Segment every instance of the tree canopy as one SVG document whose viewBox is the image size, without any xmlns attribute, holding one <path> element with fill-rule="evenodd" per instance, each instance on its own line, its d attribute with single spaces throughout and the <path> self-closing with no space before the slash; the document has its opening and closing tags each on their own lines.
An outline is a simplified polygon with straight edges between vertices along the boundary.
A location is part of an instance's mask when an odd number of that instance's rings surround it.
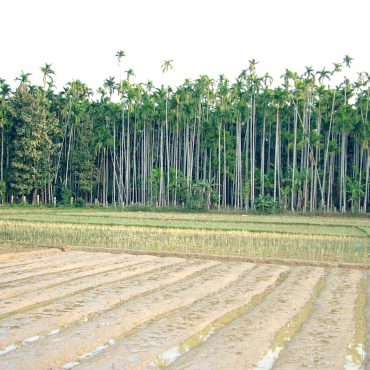
<svg viewBox="0 0 370 370">
<path fill-rule="evenodd" d="M 271 210 L 286 209 L 294 211 L 337 210 L 343 212 L 348 210 L 367 212 L 369 208 L 370 127 L 369 108 L 370 78 L 367 72 L 359 73 L 353 82 L 344 76 L 338 86 L 332 86 L 329 80 L 343 76 L 353 60 L 347 54 L 341 62 L 317 71 L 309 65 L 302 75 L 287 69 L 282 76 L 282 83 L 273 87 L 270 75 L 257 73 L 258 62 L 252 59 L 234 82 L 222 74 L 215 81 L 204 74 L 194 81 L 186 79 L 179 87 L 162 86 L 155 87 L 151 81 L 145 84 L 132 82 L 134 71 L 125 67 L 123 50 L 115 54 L 121 72 L 119 78 L 109 75 L 94 95 L 88 86 L 79 80 L 71 81 L 60 91 L 55 91 L 53 66 L 46 64 L 41 69 L 42 85 L 31 85 L 29 73 L 21 72 L 14 92 L 4 79 L 0 79 L 0 114 L 1 148 L 0 197 L 2 201 L 19 200 L 24 197 L 35 203 L 37 194 L 43 203 L 66 202 L 71 195 L 80 202 L 127 205 L 176 206 Z M 165 60 L 160 67 L 167 74 L 173 67 L 173 60 Z"/>
</svg>

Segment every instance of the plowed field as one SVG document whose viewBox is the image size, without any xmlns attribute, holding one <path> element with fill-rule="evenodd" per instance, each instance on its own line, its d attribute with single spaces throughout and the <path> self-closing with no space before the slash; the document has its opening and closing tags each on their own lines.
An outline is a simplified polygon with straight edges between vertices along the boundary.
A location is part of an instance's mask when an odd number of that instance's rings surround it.
<svg viewBox="0 0 370 370">
<path fill-rule="evenodd" d="M 3 254 L 0 261 L 0 369 L 156 369 L 160 368 L 181 369 L 361 369 L 366 367 L 368 303 L 368 271 L 354 269 L 233 262 L 138 255 L 48 250 L 29 253 Z"/>
</svg>

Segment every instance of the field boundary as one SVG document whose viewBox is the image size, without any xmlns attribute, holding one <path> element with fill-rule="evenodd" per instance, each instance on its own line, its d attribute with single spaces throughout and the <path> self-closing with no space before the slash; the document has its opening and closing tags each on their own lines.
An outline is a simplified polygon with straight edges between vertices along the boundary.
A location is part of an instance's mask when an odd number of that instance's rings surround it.
<svg viewBox="0 0 370 370">
<path fill-rule="evenodd" d="M 154 225 L 125 224 L 105 223 L 87 222 L 81 223 L 77 221 L 73 222 L 69 221 L 58 221 L 57 223 L 64 225 L 82 225 L 102 227 L 117 227 L 151 229 L 180 230 L 202 230 L 216 232 L 243 232 L 251 234 L 264 234 L 271 235 L 269 234 L 290 235 L 299 236 L 306 237 L 304 236 L 338 238 L 359 239 L 368 240 L 370 237 L 363 228 L 362 229 L 357 226 L 345 225 L 346 226 L 336 225 L 333 227 L 339 227 L 359 230 L 362 235 L 354 235 L 346 234 L 340 235 L 324 233 L 316 234 L 293 232 L 289 231 L 269 230 L 256 230 L 225 228 L 220 228 L 202 227 L 196 228 L 189 226 Z M 10 222 L 21 223 L 44 224 L 49 225 L 55 223 L 54 221 L 28 220 L 15 218 L 10 220 L 6 220 L 0 219 L 0 223 Z M 309 224 L 309 226 L 324 226 L 320 224 Z M 269 223 L 269 225 L 280 225 L 277 223 Z M 302 226 L 308 226 L 307 224 Z M 332 225 L 328 226 L 332 228 Z M 281 225 L 288 226 L 283 224 Z"/>
<path fill-rule="evenodd" d="M 211 254 L 190 253 L 182 252 L 158 251 L 148 251 L 112 248 L 89 247 L 75 246 L 67 247 L 71 250 L 83 251 L 88 252 L 90 251 L 112 253 L 125 253 L 135 255 L 150 255 L 162 257 L 174 257 L 194 259 L 198 259 L 215 260 L 223 262 L 245 262 L 269 264 L 275 264 L 293 266 L 310 266 L 317 267 L 340 268 L 350 268 L 370 270 L 370 264 L 362 263 L 352 263 L 329 261 L 309 261 L 294 259 L 272 258 L 266 258 L 242 256 L 226 256 Z"/>
<path fill-rule="evenodd" d="M 339 268 L 353 269 L 370 270 L 370 264 L 364 263 L 351 263 L 336 261 L 315 261 L 294 259 L 278 258 L 267 258 L 244 256 L 225 256 L 214 254 L 181 252 L 161 251 L 143 250 L 139 250 L 119 248 L 97 247 L 78 246 L 66 245 L 62 246 L 44 245 L 30 245 L 26 243 L 18 242 L 16 243 L 26 247 L 34 248 L 47 249 L 56 249 L 63 252 L 74 251 L 120 254 L 143 255 L 149 255 L 161 257 L 176 257 L 188 259 L 192 259 L 213 260 L 223 262 L 244 262 L 270 264 L 275 264 L 291 266 L 309 266 L 316 267 Z M 30 253 L 27 251 L 22 251 L 21 253 Z"/>
</svg>

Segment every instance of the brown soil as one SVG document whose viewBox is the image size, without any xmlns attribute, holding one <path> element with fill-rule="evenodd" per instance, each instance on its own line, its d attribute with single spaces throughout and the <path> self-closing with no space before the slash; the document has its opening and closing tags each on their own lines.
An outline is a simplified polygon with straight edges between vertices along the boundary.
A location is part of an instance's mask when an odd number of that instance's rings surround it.
<svg viewBox="0 0 370 370">
<path fill-rule="evenodd" d="M 317 302 L 316 309 L 302 329 L 289 344 L 287 349 L 280 357 L 276 364 L 276 369 L 305 369 L 310 368 L 323 369 L 343 369 L 345 364 L 345 359 L 347 347 L 354 335 L 355 327 L 355 322 L 353 314 L 357 291 L 356 286 L 361 278 L 362 274 L 358 271 L 340 271 L 336 270 L 329 274 L 325 287 Z M 302 347 L 305 351 L 301 351 Z"/>
<path fill-rule="evenodd" d="M 79 293 L 73 295 L 53 302 L 46 306 L 30 310 L 23 313 L 10 316 L 5 320 L 0 323 L 0 347 L 5 347 L 13 343 L 19 342 L 38 333 L 39 334 L 46 334 L 51 331 L 56 329 L 65 328 L 71 325 L 77 325 L 79 320 L 84 320 L 100 314 L 107 310 L 112 310 L 115 306 L 151 293 L 165 286 L 176 283 L 181 280 L 189 277 L 194 274 L 203 272 L 217 264 L 212 261 L 210 262 L 206 261 L 202 262 L 196 261 L 195 262 L 183 263 L 169 265 L 157 270 L 148 272 L 139 276 L 135 276 L 130 279 L 124 279 L 108 284 L 104 284 L 94 289 Z"/>
<path fill-rule="evenodd" d="M 173 364 L 173 368 L 182 369 L 188 368 L 199 369 L 209 368 L 214 369 L 253 369 L 273 345 L 276 333 L 303 308 L 305 304 L 309 299 L 312 291 L 323 274 L 323 270 L 304 267 L 298 267 L 293 270 L 288 278 L 270 294 L 257 307 L 238 318 L 229 325 L 222 328 L 201 345 L 188 352 Z"/>
<path fill-rule="evenodd" d="M 134 334 L 117 342 L 117 345 L 111 347 L 100 356 L 83 365 L 82 368 L 91 369 L 107 369 L 116 368 L 133 369 L 144 368 L 161 355 L 164 350 L 174 348 L 185 339 L 190 337 L 209 325 L 231 312 L 235 312 L 250 302 L 254 296 L 261 294 L 269 287 L 273 286 L 277 281 L 281 273 L 287 270 L 286 267 L 274 267 L 262 265 L 248 273 L 229 287 L 205 297 L 192 305 L 174 312 L 166 317 L 140 329 Z M 155 340 L 156 346 L 152 345 Z"/>
<path fill-rule="evenodd" d="M 365 274 L 359 270 L 272 264 L 257 264 L 240 261 L 220 261 L 201 259 L 186 259 L 175 256 L 136 255 L 89 252 L 70 250 L 64 253 L 58 250 L 43 250 L 10 255 L 0 263 L 0 369 L 49 369 L 54 368 L 99 369 L 151 369 L 165 366 L 175 369 L 248 369 L 258 368 L 297 369 L 303 368 L 326 369 L 344 368 L 350 342 L 366 346 L 366 334 L 361 333 L 361 327 L 367 326 L 363 303 L 366 296 Z M 354 355 L 362 368 L 364 364 Z M 271 353 L 276 355 L 271 363 Z"/>
</svg>

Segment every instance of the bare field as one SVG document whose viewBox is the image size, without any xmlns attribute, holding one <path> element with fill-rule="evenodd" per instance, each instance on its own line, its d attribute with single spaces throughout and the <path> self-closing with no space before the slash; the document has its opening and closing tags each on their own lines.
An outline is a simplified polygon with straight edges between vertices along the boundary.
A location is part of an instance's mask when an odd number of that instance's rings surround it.
<svg viewBox="0 0 370 370">
<path fill-rule="evenodd" d="M 234 262 L 139 255 L 82 252 L 73 250 L 64 253 L 54 250 L 0 254 L 0 369 L 157 369 L 161 368 L 186 369 L 364 369 L 367 362 L 368 310 L 368 272 L 363 270 Z"/>
</svg>

